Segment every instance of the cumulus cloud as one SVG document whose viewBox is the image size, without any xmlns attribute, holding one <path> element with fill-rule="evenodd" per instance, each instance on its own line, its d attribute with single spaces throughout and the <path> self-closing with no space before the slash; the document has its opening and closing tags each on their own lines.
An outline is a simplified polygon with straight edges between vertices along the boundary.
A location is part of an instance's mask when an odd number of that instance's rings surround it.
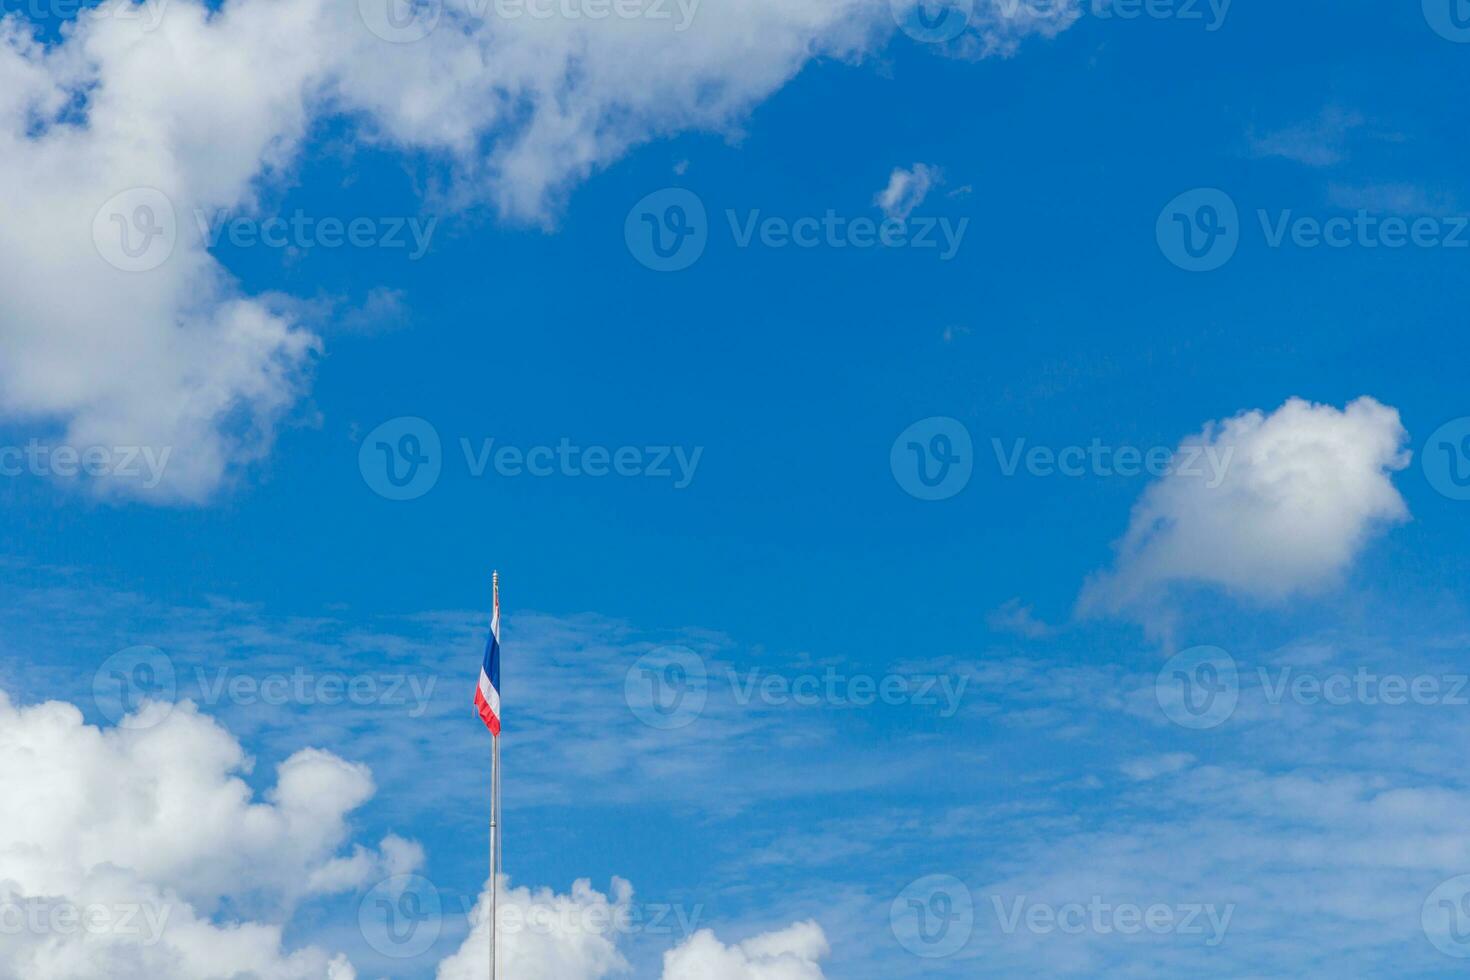
<svg viewBox="0 0 1470 980">
<path fill-rule="evenodd" d="M 420 5 L 438 17 L 403 25 L 401 0 L 234 0 L 220 5 L 174 0 L 135 16 L 83 16 L 67 25 L 60 41 L 43 45 L 19 15 L 0 17 L 0 176 L 9 190 L 0 203 L 0 258 L 10 273 L 0 303 L 0 414 L 76 448 L 167 447 L 170 461 L 159 480 L 93 472 L 87 484 L 99 492 L 165 502 L 205 502 L 272 447 L 275 431 L 305 389 L 320 340 L 280 305 L 247 293 L 216 259 L 197 230 L 198 214 L 259 212 L 295 164 L 310 124 L 327 116 L 351 121 L 359 140 L 419 152 L 442 166 L 440 209 L 489 202 L 511 221 L 550 223 L 572 185 L 642 142 L 683 129 L 727 130 L 816 56 L 855 59 L 896 29 L 893 10 L 884 0 L 769 0 L 649 5 L 633 17 L 509 16 L 493 3 Z M 1018 37 L 1055 26 L 984 9 L 970 23 L 965 37 Z M 986 39 L 977 54 L 1005 44 Z"/>
<path fill-rule="evenodd" d="M 640 924 L 640 910 L 635 906 L 631 884 L 614 878 L 610 896 L 597 892 L 586 879 L 577 881 L 569 894 L 513 886 L 502 877 L 497 916 L 498 969 L 523 980 L 595 980 L 627 972 L 631 968 L 618 950 L 619 939 Z M 824 931 L 814 922 L 802 922 L 783 930 L 761 934 L 731 946 L 723 945 L 710 930 L 698 930 L 664 955 L 662 980 L 824 980 L 819 961 L 830 952 Z M 488 973 L 489 890 L 482 894 L 471 915 L 471 929 L 460 949 L 440 964 L 436 980 L 477 980 Z M 676 917 L 672 925 L 688 925 Z"/>
<path fill-rule="evenodd" d="M 882 210 L 889 219 L 904 220 L 925 200 L 930 191 L 942 178 L 939 168 L 916 162 L 911 169 L 896 168 L 892 171 L 888 183 L 874 198 L 874 204 Z"/>
<path fill-rule="evenodd" d="M 1255 410 L 1206 426 L 1200 434 L 1182 442 L 1170 473 L 1148 487 L 1134 509 L 1113 569 L 1090 580 L 1079 601 L 1082 611 L 1127 611 L 1149 606 L 1175 583 L 1202 583 L 1268 602 L 1331 586 L 1349 567 L 1377 528 L 1408 519 L 1407 507 L 1392 482 L 1392 474 L 1408 465 L 1404 430 L 1396 410 L 1364 396 L 1341 409 L 1293 398 L 1270 415 Z"/>
<path fill-rule="evenodd" d="M 370 882 L 386 883 L 417 872 L 426 857 L 418 843 L 390 834 L 375 848 L 352 842 L 348 817 L 372 797 L 375 785 L 367 768 L 316 748 L 298 751 L 279 765 L 274 785 L 258 799 L 242 778 L 252 763 L 234 736 L 190 704 L 149 703 L 111 729 L 87 725 L 78 707 L 61 701 L 20 708 L 0 695 L 0 845 L 0 980 L 223 980 L 244 975 L 266 980 L 356 980 L 348 957 L 310 945 L 291 950 L 282 937 L 297 908 L 307 899 L 336 896 L 351 903 Z M 514 887 L 503 878 L 499 902 L 501 969 L 523 980 L 593 980 L 629 972 L 619 943 L 644 923 L 628 882 L 616 878 L 606 896 L 581 879 L 564 895 L 545 888 Z M 817 960 L 828 951 L 820 928 L 807 923 L 726 948 L 704 931 L 671 952 L 667 977 L 766 980 L 821 980 Z M 484 977 L 487 967 L 488 894 L 481 894 L 462 947 L 439 965 L 438 980 Z M 687 936 L 696 926 L 676 913 L 668 922 Z"/>
<path fill-rule="evenodd" d="M 200 4 L 175 3 L 152 33 L 115 18 L 87 18 L 50 50 L 30 40 L 18 17 L 0 21 L 0 75 L 14 84 L 0 86 L 0 178 L 10 191 L 0 201 L 0 258 L 11 272 L 0 308 L 0 413 L 49 431 L 54 440 L 79 449 L 145 447 L 170 453 L 161 481 L 143 481 L 118 472 L 93 484 L 98 490 L 168 501 L 203 501 L 237 468 L 268 452 L 276 426 L 301 389 L 318 341 L 257 301 L 249 300 L 200 243 L 180 236 L 191 208 L 234 208 L 249 199 L 252 180 L 298 140 L 307 118 L 303 80 L 313 72 L 313 58 L 294 35 L 314 28 L 297 3 L 231 5 L 211 19 Z"/>
<path fill-rule="evenodd" d="M 497 969 L 505 975 L 530 980 L 594 980 L 626 971 L 630 968 L 618 949 L 618 941 L 631 921 L 632 889 L 628 882 L 614 879 L 611 897 L 596 891 L 588 880 L 575 881 L 570 894 L 558 894 L 548 889 L 513 888 L 503 877 L 498 898 Z M 472 913 L 470 933 L 459 950 L 439 965 L 437 980 L 479 980 L 488 974 L 489 889 L 481 895 Z"/>
<path fill-rule="evenodd" d="M 614 878 L 610 896 L 596 891 L 586 879 L 575 882 L 569 894 L 558 894 L 548 889 L 514 888 L 502 877 L 497 916 L 497 968 L 519 980 L 595 980 L 627 972 L 631 968 L 618 949 L 619 939 L 643 922 L 629 882 Z M 662 980 L 824 980 L 819 961 L 830 952 L 824 931 L 814 922 L 801 922 L 782 930 L 761 934 L 732 946 L 723 945 L 709 929 L 696 931 L 664 955 Z M 436 980 L 476 980 L 488 974 L 489 890 L 481 895 L 471 915 L 471 929 L 460 949 L 440 964 Z M 688 926 L 676 913 L 670 926 Z"/>
<path fill-rule="evenodd" d="M 698 932 L 683 944 L 665 954 L 663 980 L 822 980 L 824 975 L 819 962 L 830 951 L 825 934 L 816 922 L 803 922 L 781 931 L 763 934 L 732 946 L 725 946 L 708 929 Z"/>
<path fill-rule="evenodd" d="M 350 980 L 355 974 L 345 958 L 311 947 L 288 952 L 282 942 L 283 925 L 299 902 L 311 894 L 349 891 L 375 875 L 413 870 L 423 857 L 416 844 L 391 836 L 378 851 L 358 845 L 347 855 L 347 816 L 374 793 L 368 771 L 327 752 L 303 750 L 281 763 L 274 788 L 260 801 L 240 777 L 250 762 L 230 734 L 186 703 L 169 713 L 156 704 L 141 709 L 156 714 L 145 724 L 102 729 L 87 725 L 77 707 L 56 701 L 21 709 L 0 693 L 0 829 L 0 910 L 5 914 L 0 976 L 41 980 L 108 977 L 112 980 L 197 980 L 249 975 L 268 980 Z"/>
</svg>

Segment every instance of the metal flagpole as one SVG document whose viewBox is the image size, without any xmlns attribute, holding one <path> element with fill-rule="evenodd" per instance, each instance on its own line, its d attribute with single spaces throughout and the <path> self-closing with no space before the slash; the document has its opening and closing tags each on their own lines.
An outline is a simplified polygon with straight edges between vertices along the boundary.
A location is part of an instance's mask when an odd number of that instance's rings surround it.
<svg viewBox="0 0 1470 980">
<path fill-rule="evenodd" d="M 496 947 L 498 891 L 500 852 L 499 830 L 500 764 L 500 744 L 498 735 L 492 735 L 492 782 L 490 824 L 490 871 L 491 877 L 490 900 L 489 939 L 490 944 L 489 973 L 490 980 L 497 980 Z M 499 610 L 498 574 L 497 570 L 492 577 L 493 600 L 495 616 Z"/>
</svg>

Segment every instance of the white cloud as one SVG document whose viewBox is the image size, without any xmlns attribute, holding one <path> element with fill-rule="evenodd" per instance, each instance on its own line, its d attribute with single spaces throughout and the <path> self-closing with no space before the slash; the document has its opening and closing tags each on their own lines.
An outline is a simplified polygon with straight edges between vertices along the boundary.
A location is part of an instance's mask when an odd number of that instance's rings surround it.
<svg viewBox="0 0 1470 980">
<path fill-rule="evenodd" d="M 1315 118 L 1278 130 L 1259 135 L 1251 134 L 1250 141 L 1253 154 L 1259 157 L 1277 156 L 1313 167 L 1327 167 L 1340 163 L 1346 156 L 1349 136 L 1365 124 L 1365 120 L 1360 113 L 1335 106 L 1327 106 Z"/>
<path fill-rule="evenodd" d="M 9 190 L 0 201 L 0 258 L 11 273 L 0 306 L 0 411 L 48 431 L 54 441 L 79 448 L 147 446 L 171 451 L 162 481 L 155 488 L 120 475 L 96 482 L 98 490 L 170 501 L 203 501 L 239 466 L 267 453 L 278 421 L 301 390 L 317 340 L 242 293 L 200 244 L 181 235 L 169 255 L 170 203 L 181 231 L 191 224 L 189 208 L 237 207 L 251 195 L 250 182 L 264 168 L 280 162 L 302 132 L 306 118 L 303 84 L 315 61 L 294 35 L 314 29 L 292 4 L 232 5 L 210 21 L 196 4 L 175 3 L 153 34 L 118 19 L 85 19 L 65 42 L 47 51 L 25 39 L 19 18 L 7 18 L 0 30 L 0 75 L 22 83 L 0 89 L 0 179 Z M 104 258 L 123 259 L 124 236 L 144 258 L 169 256 L 157 269 L 125 272 Z M 115 224 L 98 210 L 115 197 L 123 224 Z M 78 99 L 85 105 L 85 122 L 74 121 Z"/>
<path fill-rule="evenodd" d="M 587 879 L 575 882 L 569 894 L 557 894 L 548 889 L 512 888 L 503 877 L 498 898 L 497 968 L 504 976 L 527 980 L 592 980 L 627 971 L 629 966 L 617 948 L 621 931 L 631 919 L 632 888 L 627 882 L 614 879 L 611 898 L 595 890 Z M 489 890 L 482 894 L 471 915 L 471 929 L 460 949 L 439 965 L 437 980 L 478 980 L 488 974 Z"/>
<path fill-rule="evenodd" d="M 1439 881 L 1470 868 L 1470 841 L 1460 817 L 1470 799 L 1462 789 L 1401 782 L 1390 770 L 1332 772 L 1317 767 L 1279 774 L 1240 765 L 1200 767 L 1172 781 L 1137 785 L 1133 796 L 1111 800 L 1104 816 L 1079 813 L 1038 846 L 1032 838 L 1007 851 L 1006 869 L 973 888 L 977 909 L 1084 906 L 1099 901 L 1115 909 L 1124 904 L 1192 910 L 1193 924 L 1155 935 L 1141 929 L 1126 937 L 1108 921 L 1077 931 L 998 928 L 998 919 L 977 914 L 977 932 L 965 955 L 981 959 L 995 975 L 1099 976 L 1126 973 L 1154 976 L 1200 973 L 1235 976 L 1372 974 L 1429 975 L 1450 961 L 1426 944 L 1419 919 L 1425 898 Z M 1413 752 L 1414 742 L 1394 741 L 1400 752 Z"/>
<path fill-rule="evenodd" d="M 1055 628 L 1036 617 L 1033 607 L 1024 603 L 1018 598 L 1011 598 L 987 615 L 987 624 L 993 630 L 1010 633 L 1032 639 L 1039 639 L 1055 634 Z"/>
<path fill-rule="evenodd" d="M 246 975 L 266 980 L 354 980 L 356 973 L 346 957 L 311 946 L 287 951 L 281 936 L 300 902 L 317 895 L 353 896 L 368 883 L 414 873 L 425 861 L 420 845 L 390 834 L 377 849 L 350 844 L 347 816 L 373 796 L 373 781 L 367 769 L 320 750 L 298 751 L 279 766 L 274 787 L 259 801 L 240 777 L 251 765 L 235 737 L 189 704 L 148 704 L 118 728 L 89 727 L 75 706 L 57 701 L 20 709 L 0 693 L 0 825 L 0 979 L 9 980 L 213 980 Z M 501 883 L 499 940 L 502 971 L 523 980 L 593 980 L 629 971 L 619 943 L 642 923 L 629 883 L 615 878 L 609 896 L 578 880 L 568 894 Z M 818 960 L 828 949 L 820 928 L 807 922 L 727 948 L 703 931 L 669 954 L 668 980 L 821 980 Z M 488 895 L 481 894 L 462 947 L 439 965 L 439 980 L 486 975 Z"/>
<path fill-rule="evenodd" d="M 595 980 L 629 971 L 629 966 L 617 949 L 620 936 L 641 923 L 630 884 L 615 878 L 610 898 L 595 890 L 587 880 L 577 880 L 569 894 L 557 894 L 547 889 L 512 888 L 503 877 L 498 901 L 497 966 L 505 975 L 524 980 Z M 783 930 L 759 935 L 733 946 L 724 946 L 710 930 L 700 930 L 664 954 L 663 980 L 824 980 L 819 962 L 829 951 L 826 937 L 818 924 L 804 921 Z M 489 892 L 482 893 L 471 916 L 471 931 L 458 951 L 440 964 L 436 980 L 477 980 L 488 973 Z"/>
<path fill-rule="evenodd" d="M 935 2 L 931 0 L 892 0 L 895 10 L 911 10 L 922 7 L 931 19 L 938 10 L 958 10 L 968 15 L 968 30 L 954 41 L 954 51 L 962 56 L 971 58 L 997 56 L 1008 57 L 1017 51 L 1022 40 L 1030 36 L 1052 38 L 1063 32 L 1083 16 L 1084 4 L 1043 0 L 975 0 L 971 3 Z"/>
<path fill-rule="evenodd" d="M 1196 758 L 1189 753 L 1173 752 L 1128 760 L 1120 765 L 1120 770 L 1131 779 L 1145 781 L 1184 770 L 1194 764 Z"/>
<path fill-rule="evenodd" d="M 466 753 L 478 754 L 484 734 L 464 724 L 464 701 L 455 679 L 482 654 L 487 621 L 480 610 L 434 610 L 403 617 L 338 609 L 309 618 L 286 617 L 224 596 L 188 606 L 154 602 L 94 577 L 76 578 L 26 564 L 0 577 L 0 632 L 11 654 L 0 658 L 0 684 L 33 699 L 58 695 L 81 703 L 92 697 L 92 678 L 77 676 L 71 658 L 94 658 L 97 631 L 153 637 L 174 666 L 178 698 L 193 700 L 261 753 L 283 759 L 305 742 L 369 764 L 380 791 L 377 804 L 402 826 L 447 806 L 479 806 L 480 790 L 465 780 L 446 780 L 431 797 L 418 791 L 425 771 L 458 772 Z M 801 651 L 768 652 L 757 658 L 731 637 L 705 630 L 653 632 L 592 614 L 561 617 L 522 611 L 508 619 L 522 668 L 515 733 L 521 805 L 566 808 L 646 805 L 650 802 L 726 815 L 812 794 L 870 793 L 915 778 L 925 761 L 901 744 L 855 747 L 831 712 L 798 710 L 743 695 L 741 686 L 774 672 L 793 678 L 824 670 Z M 640 657 L 673 643 L 703 656 L 707 703 L 690 725 L 666 730 L 645 724 L 619 696 Z M 355 676 L 386 653 L 373 703 L 329 702 L 319 697 L 282 704 L 260 696 L 266 685 L 306 663 L 313 677 Z M 774 767 L 758 774 L 740 766 L 743 743 L 762 739 Z M 251 684 L 256 695 L 237 699 L 229 691 L 235 683 Z M 850 676 L 865 669 L 846 658 L 835 666 Z M 934 692 L 940 704 L 917 711 L 942 711 L 944 692 Z"/>
<path fill-rule="evenodd" d="M 1451 215 L 1459 209 L 1453 195 L 1411 183 L 1374 183 L 1348 184 L 1334 182 L 1327 187 L 1327 200 L 1334 207 L 1357 210 L 1361 209 L 1398 215 Z"/>
<path fill-rule="evenodd" d="M 862 977 L 909 976 L 915 959 L 893 949 L 885 925 L 893 899 L 936 849 L 958 856 L 940 868 L 962 880 L 974 904 L 974 933 L 950 967 L 960 976 L 1237 976 L 1438 975 L 1452 961 L 1426 941 L 1420 914 L 1438 883 L 1470 871 L 1470 837 L 1462 818 L 1470 792 L 1455 755 L 1470 733 L 1470 719 L 1449 704 L 1342 703 L 1272 696 L 1278 665 L 1295 664 L 1297 676 L 1440 679 L 1439 695 L 1463 690 L 1465 635 L 1424 633 L 1423 607 L 1398 595 L 1362 614 L 1388 635 L 1372 631 L 1326 657 L 1332 643 L 1313 633 L 1277 650 L 1230 644 L 1239 664 L 1240 706 L 1218 729 L 1190 732 L 1173 725 L 1160 711 L 1154 661 L 1129 654 L 1113 665 L 1072 650 L 1052 661 L 982 658 L 973 666 L 975 696 L 996 702 L 973 739 L 1007 767 L 1004 794 L 945 805 L 911 798 L 893 807 L 817 824 L 810 832 L 883 856 L 883 861 L 841 860 L 822 866 L 820 895 L 838 893 L 845 868 L 857 880 L 872 881 L 875 866 L 900 869 L 847 920 L 827 912 L 843 962 L 833 972 Z M 1109 915 L 1124 903 L 1199 911 L 1191 927 L 1158 934 L 1149 929 L 1122 930 Z M 1005 726 L 1013 716 L 1039 704 L 1052 710 L 1050 724 L 1020 733 Z M 1079 917 L 1066 929 L 1050 919 L 1033 928 L 1023 913 L 1036 907 Z M 1329 635 L 1340 639 L 1353 614 L 1330 613 Z M 1095 778 L 1127 769 L 1145 781 Z M 1397 606 L 1411 625 L 1387 621 Z M 1094 920 L 1089 907 L 1102 902 L 1102 918 Z"/>
<path fill-rule="evenodd" d="M 1182 442 L 1173 471 L 1148 487 L 1134 509 L 1113 569 L 1088 581 L 1079 604 L 1084 611 L 1123 611 L 1153 605 L 1175 583 L 1204 583 L 1261 600 L 1277 600 L 1336 584 L 1378 527 L 1408 519 L 1407 507 L 1392 482 L 1392 473 L 1407 466 L 1406 435 L 1396 410 L 1364 396 L 1342 410 L 1293 398 L 1271 415 L 1254 410 L 1208 426 L 1198 435 Z"/>
<path fill-rule="evenodd" d="M 423 857 L 416 844 L 390 836 L 379 853 L 358 845 L 349 858 L 338 853 L 348 841 L 347 815 L 373 795 L 369 772 L 329 753 L 306 749 L 284 761 L 266 801 L 258 801 L 239 776 L 250 764 L 234 737 L 186 703 L 163 717 L 158 704 L 141 709 L 159 715 L 156 725 L 102 729 L 86 725 L 78 708 L 58 701 L 20 709 L 0 694 L 0 834 L 0 907 L 7 913 L 5 942 L 0 944 L 0 977 L 180 980 L 249 975 L 267 980 L 350 979 L 355 975 L 345 959 L 310 947 L 289 953 L 282 946 L 282 927 L 297 904 L 311 893 L 352 890 L 371 876 L 413 869 Z M 226 908 L 253 921 L 213 922 Z"/>
<path fill-rule="evenodd" d="M 215 10 L 196 0 L 173 0 L 147 17 L 81 17 L 49 48 L 31 40 L 29 23 L 16 15 L 0 19 L 0 245 L 8 286 L 0 298 L 0 416 L 46 432 L 53 442 L 78 447 L 168 447 L 171 456 L 160 483 L 114 475 L 88 480 L 97 492 L 167 502 L 205 502 L 271 448 L 275 430 L 302 394 L 320 341 L 277 304 L 246 294 L 195 234 L 196 213 L 254 212 L 295 164 L 310 123 L 326 115 L 351 119 L 359 140 L 430 153 L 452 175 L 436 206 L 454 208 L 489 201 L 511 220 L 549 223 L 574 184 L 646 140 L 686 129 L 728 130 L 815 57 L 856 58 L 896 28 L 887 0 L 765 0 L 658 6 L 671 18 L 504 17 L 495 4 L 443 5 L 437 29 L 415 43 L 389 43 L 367 28 L 372 11 L 401 0 L 232 0 Z M 969 24 L 976 54 L 1009 48 L 1027 32 L 1059 30 L 1053 19 L 1017 21 L 989 10 Z"/>
<path fill-rule="evenodd" d="M 874 197 L 874 204 L 882 210 L 889 219 L 904 220 L 918 207 L 922 204 L 932 188 L 942 180 L 940 169 L 921 163 L 917 163 L 909 170 L 895 168 L 891 174 L 887 185 Z"/>
<path fill-rule="evenodd" d="M 732 946 L 725 946 L 709 930 L 702 930 L 678 947 L 665 954 L 663 980 L 822 980 L 824 975 L 819 961 L 830 952 L 824 931 L 814 922 L 802 922 L 781 931 L 763 934 Z"/>
<path fill-rule="evenodd" d="M 404 290 L 377 287 L 370 290 L 361 305 L 345 307 L 338 312 L 338 325 L 344 332 L 366 334 L 385 332 L 401 326 L 409 319 L 409 307 Z"/>
</svg>

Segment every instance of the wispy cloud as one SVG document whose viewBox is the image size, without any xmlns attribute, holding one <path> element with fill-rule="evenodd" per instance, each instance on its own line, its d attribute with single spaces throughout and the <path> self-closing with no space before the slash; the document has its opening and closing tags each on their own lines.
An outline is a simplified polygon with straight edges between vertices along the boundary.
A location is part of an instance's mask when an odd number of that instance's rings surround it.
<svg viewBox="0 0 1470 980">
<path fill-rule="evenodd" d="M 1048 636 L 1055 632 L 1055 628 L 1037 618 L 1032 607 L 1024 603 L 1018 598 L 1012 598 L 987 615 L 987 622 L 991 629 L 1001 632 L 1011 633 L 1033 639 Z"/>
<path fill-rule="evenodd" d="M 1418 184 L 1406 183 L 1352 183 L 1334 182 L 1328 185 L 1327 194 L 1328 202 L 1335 207 L 1352 210 L 1361 210 L 1397 215 L 1450 215 L 1460 210 L 1454 195 Z"/>
<path fill-rule="evenodd" d="M 1315 118 L 1263 133 L 1249 132 L 1248 137 L 1252 152 L 1257 157 L 1279 157 L 1314 167 L 1330 167 L 1343 161 L 1347 156 L 1350 136 L 1366 124 L 1361 113 L 1336 106 L 1327 106 Z"/>
<path fill-rule="evenodd" d="M 912 760 L 898 744 L 858 751 L 852 736 L 868 722 L 849 702 L 851 683 L 879 682 L 883 676 L 839 660 L 751 653 L 726 636 L 701 630 L 649 631 L 606 617 L 515 612 L 506 615 L 507 745 L 522 761 L 510 778 L 514 807 L 612 806 L 653 802 L 731 816 L 765 800 L 872 789 L 916 777 Z M 26 697 L 61 692 L 83 704 L 91 702 L 93 672 L 111 650 L 98 651 L 94 638 L 103 631 L 116 638 L 114 649 L 145 643 L 159 649 L 174 668 L 177 700 L 191 699 L 274 758 L 305 740 L 370 764 L 384 790 L 382 805 L 404 820 L 444 811 L 449 800 L 472 806 L 482 788 L 452 775 L 484 746 L 468 702 L 488 626 L 484 612 L 447 610 L 397 617 L 339 613 L 309 617 L 276 617 L 257 607 L 220 598 L 189 606 L 160 603 L 31 568 L 26 586 L 14 578 L 4 590 L 7 661 L 20 667 L 0 673 L 0 681 Z M 698 708 L 659 728 L 630 696 L 630 686 L 653 684 L 666 651 L 684 650 L 698 676 L 679 679 L 700 697 Z M 937 685 L 925 695 L 933 704 L 877 705 L 880 709 L 938 717 L 954 686 Z M 740 761 L 750 743 L 763 744 L 768 765 L 754 770 Z M 433 799 L 416 791 L 428 771 L 447 775 Z M 295 677 L 303 675 L 313 683 L 326 677 L 328 697 L 311 687 L 303 703 Z M 35 617 L 53 617 L 67 624 L 66 631 L 40 630 Z M 339 690 L 356 678 L 368 696 L 353 701 Z M 262 683 L 292 684 L 283 697 L 271 697 Z M 48 635 L 48 650 L 15 638 Z"/>
</svg>

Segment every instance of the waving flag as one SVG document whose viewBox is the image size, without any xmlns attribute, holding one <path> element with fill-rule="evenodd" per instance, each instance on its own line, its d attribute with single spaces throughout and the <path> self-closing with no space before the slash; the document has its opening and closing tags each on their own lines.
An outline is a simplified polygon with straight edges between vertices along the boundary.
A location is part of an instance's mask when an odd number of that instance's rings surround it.
<svg viewBox="0 0 1470 980">
<path fill-rule="evenodd" d="M 499 643 L 500 615 L 498 584 L 494 590 L 491 630 L 474 700 L 481 719 L 494 736 L 498 737 L 501 731 L 500 669 L 500 647 Z"/>
</svg>

